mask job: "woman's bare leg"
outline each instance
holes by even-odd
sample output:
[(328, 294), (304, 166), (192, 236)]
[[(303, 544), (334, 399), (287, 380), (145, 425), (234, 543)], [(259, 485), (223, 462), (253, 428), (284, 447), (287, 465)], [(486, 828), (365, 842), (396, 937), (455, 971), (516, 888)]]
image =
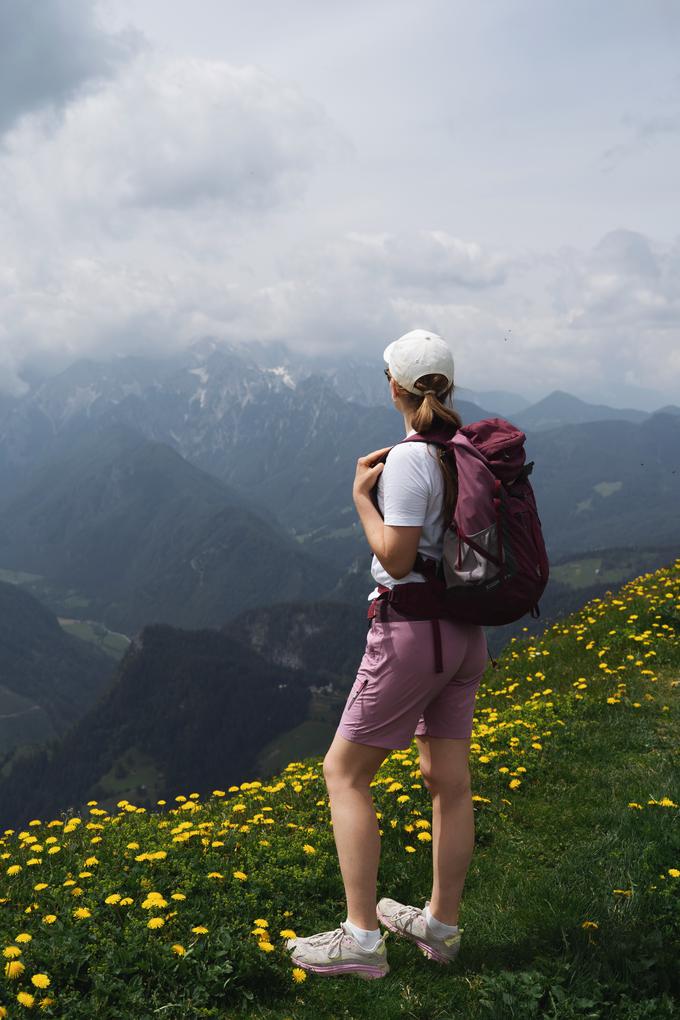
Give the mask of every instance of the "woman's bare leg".
[(474, 849), (475, 830), (469, 768), (470, 739), (451, 739), (426, 737), (416, 737), (419, 750), (421, 772), (432, 797), (432, 842), (433, 882), (430, 904), (431, 914), (444, 924), (458, 925), (459, 909), (465, 880)]
[(369, 785), (380, 765), (390, 753), (390, 749), (364, 745), (351, 741), (337, 733), (323, 761), (323, 772), (329, 794), (334, 836), (346, 895), (348, 920), (358, 927), (369, 930), (379, 928), (376, 912), (376, 888), (381, 845), (378, 822)]

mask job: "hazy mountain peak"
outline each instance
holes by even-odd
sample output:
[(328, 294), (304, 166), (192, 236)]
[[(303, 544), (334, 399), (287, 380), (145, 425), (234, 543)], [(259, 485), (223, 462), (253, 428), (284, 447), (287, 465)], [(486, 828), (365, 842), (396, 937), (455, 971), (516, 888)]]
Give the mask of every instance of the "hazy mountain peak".
[(560, 427), (567, 425), (606, 420), (625, 420), (637, 423), (644, 421), (648, 416), (647, 412), (629, 408), (614, 408), (601, 404), (592, 404), (566, 391), (554, 390), (544, 398), (517, 415), (515, 420), (523, 429), (544, 429)]

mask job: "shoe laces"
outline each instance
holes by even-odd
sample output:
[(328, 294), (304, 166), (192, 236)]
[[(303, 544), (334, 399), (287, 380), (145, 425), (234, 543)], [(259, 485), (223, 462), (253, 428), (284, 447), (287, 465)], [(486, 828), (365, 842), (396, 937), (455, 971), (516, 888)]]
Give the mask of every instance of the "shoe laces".
[(316, 947), (327, 947), (328, 955), (330, 959), (340, 955), (340, 949), (343, 939), (348, 935), (343, 926), (339, 928), (316, 934), (304, 939), (305, 942)]
[(448, 945), (452, 944), (457, 938), (462, 933), (463, 929), (459, 927), (458, 932), (451, 936), (447, 936), (443, 938), (436, 935), (427, 924), (423, 909), (408, 905), (404, 905), (395, 912), (394, 918), (396, 922), (401, 922), (404, 929), (412, 932), (413, 926), (417, 918), (422, 915), (425, 922), (426, 931), (430, 938), (440, 941), (444, 941)]
[(399, 908), (394, 915), (394, 920), (397, 922), (402, 922), (402, 926), (407, 930), (411, 931), (416, 920), (423, 912), (418, 908), (408, 905), (406, 905)]

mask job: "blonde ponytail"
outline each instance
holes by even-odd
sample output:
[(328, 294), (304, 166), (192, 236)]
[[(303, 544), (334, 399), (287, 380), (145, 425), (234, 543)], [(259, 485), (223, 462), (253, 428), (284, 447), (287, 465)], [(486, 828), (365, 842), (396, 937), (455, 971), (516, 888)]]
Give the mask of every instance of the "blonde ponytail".
[[(462, 425), (462, 419), (458, 413), (451, 405), (454, 388), (453, 382), (449, 383), (445, 376), (438, 374), (421, 376), (414, 385), (420, 390), (422, 395), (413, 394), (397, 385), (400, 398), (413, 409), (411, 416), (411, 425), (419, 434), (426, 434), (430, 429), (449, 428), (455, 433)], [(437, 447), (437, 455), (444, 483), (444, 513), (447, 524), (451, 519), (456, 505), (458, 490), (456, 467), (441, 457), (442, 449)]]

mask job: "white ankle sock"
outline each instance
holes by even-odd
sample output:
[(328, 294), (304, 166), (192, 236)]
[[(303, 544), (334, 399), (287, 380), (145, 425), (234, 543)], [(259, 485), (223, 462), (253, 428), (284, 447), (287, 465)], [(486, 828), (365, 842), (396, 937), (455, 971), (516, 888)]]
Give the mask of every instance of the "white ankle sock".
[(366, 930), (358, 927), (353, 924), (347, 919), (344, 924), (349, 930), (363, 949), (369, 950), (373, 950), (376, 946), (381, 936), (380, 928), (373, 930)]
[(449, 936), (458, 932), (458, 925), (446, 925), (435, 918), (430, 912), (429, 903), (424, 907), (424, 913), (427, 924), (433, 934), (440, 938), (444, 938)]

